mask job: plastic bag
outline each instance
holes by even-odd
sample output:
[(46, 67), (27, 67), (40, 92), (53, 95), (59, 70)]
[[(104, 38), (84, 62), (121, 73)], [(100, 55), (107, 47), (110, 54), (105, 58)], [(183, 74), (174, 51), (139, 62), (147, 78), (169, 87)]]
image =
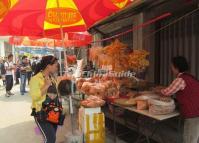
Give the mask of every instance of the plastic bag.
[(172, 113), (175, 109), (175, 103), (173, 99), (169, 98), (167, 99), (169, 100), (162, 99), (164, 98), (161, 98), (157, 99), (151, 99), (148, 101), (149, 105), (149, 113), (156, 115), (162, 115)]

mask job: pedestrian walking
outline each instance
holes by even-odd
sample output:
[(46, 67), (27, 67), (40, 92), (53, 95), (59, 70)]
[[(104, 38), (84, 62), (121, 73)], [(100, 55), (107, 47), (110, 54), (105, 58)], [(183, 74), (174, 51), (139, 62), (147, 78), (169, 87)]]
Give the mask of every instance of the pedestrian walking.
[(32, 76), (32, 68), (30, 60), (29, 59), (27, 65), (28, 69), (27, 67), (27, 73), (28, 85), (29, 85), (30, 80)]
[(22, 59), (22, 61), (20, 65), (20, 89), (21, 95), (25, 95), (23, 94), (27, 93), (26, 88), (27, 75), (28, 61), (27, 56), (23, 56)]
[(6, 95), (4, 96), (9, 97), (10, 97), (10, 96), (15, 94), (11, 93), (11, 92), (13, 85), (13, 71), (15, 67), (14, 68), (13, 59), (13, 55), (11, 54), (8, 55), (8, 60), (4, 62), (6, 63), (4, 63), (6, 74), (5, 72), (6, 87)]

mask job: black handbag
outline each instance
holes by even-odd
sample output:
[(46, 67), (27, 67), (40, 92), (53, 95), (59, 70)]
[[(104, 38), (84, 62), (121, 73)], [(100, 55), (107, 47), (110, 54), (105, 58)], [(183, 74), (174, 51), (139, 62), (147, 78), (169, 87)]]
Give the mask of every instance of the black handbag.
[(45, 101), (43, 102), (42, 107), (42, 111), (46, 112), (45, 113), (44, 116), (48, 122), (54, 123), (55, 124), (62, 125), (64, 124), (65, 116), (63, 113), (62, 103), (60, 102), (59, 97), (59, 93), (56, 86), (56, 82), (52, 82), (54, 81), (51, 77), (52, 84), (49, 88), (48, 91), (48, 93), (52, 93), (57, 94), (57, 97), (54, 99), (53, 100), (47, 96)]
[(47, 113), (42, 110), (38, 112), (37, 113), (35, 108), (33, 108), (32, 111), (31, 116), (35, 117), (37, 120), (45, 122), (43, 121), (46, 121), (46, 117), (47, 115), (45, 114)]
[(63, 113), (63, 109), (58, 97), (53, 100), (48, 97), (47, 97), (45, 101), (43, 102), (42, 107), (42, 117), (44, 117), (46, 121), (50, 122), (54, 124), (63, 125), (65, 117), (65, 115)]

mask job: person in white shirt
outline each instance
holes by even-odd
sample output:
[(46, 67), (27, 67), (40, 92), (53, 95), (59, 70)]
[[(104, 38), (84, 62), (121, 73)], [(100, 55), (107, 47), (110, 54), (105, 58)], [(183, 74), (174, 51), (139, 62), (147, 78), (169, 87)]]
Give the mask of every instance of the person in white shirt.
[(10, 97), (10, 96), (15, 94), (11, 93), (11, 90), (13, 86), (13, 73), (14, 67), (13, 60), (13, 56), (14, 55), (10, 54), (8, 55), (8, 59), (4, 64), (6, 72), (5, 74), (6, 84), (6, 97)]

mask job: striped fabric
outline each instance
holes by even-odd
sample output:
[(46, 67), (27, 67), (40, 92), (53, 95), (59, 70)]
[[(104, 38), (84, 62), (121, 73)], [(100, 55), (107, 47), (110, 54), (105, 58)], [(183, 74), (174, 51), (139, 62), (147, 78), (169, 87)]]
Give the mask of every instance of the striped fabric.
[(169, 86), (170, 87), (168, 87), (165, 89), (164, 89), (161, 91), (163, 95), (170, 96), (176, 93), (181, 90), (183, 90), (186, 86), (186, 85), (185, 81), (181, 78), (180, 79), (179, 77), (175, 79)]

